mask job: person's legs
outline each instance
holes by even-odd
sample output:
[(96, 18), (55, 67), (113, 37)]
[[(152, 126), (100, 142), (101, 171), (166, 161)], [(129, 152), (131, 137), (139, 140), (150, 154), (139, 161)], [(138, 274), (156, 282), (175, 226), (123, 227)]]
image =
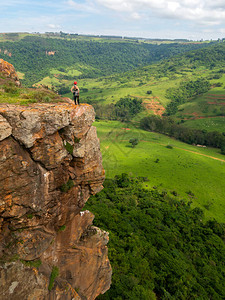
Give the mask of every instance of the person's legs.
[(73, 94), (73, 99), (76, 106), (76, 97), (74, 92)]
[(77, 103), (79, 106), (79, 96), (77, 96)]

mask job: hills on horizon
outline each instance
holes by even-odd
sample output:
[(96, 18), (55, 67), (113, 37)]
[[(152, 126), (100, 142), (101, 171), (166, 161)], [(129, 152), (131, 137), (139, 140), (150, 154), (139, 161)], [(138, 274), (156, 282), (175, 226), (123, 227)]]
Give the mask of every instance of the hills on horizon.
[(210, 39), (212, 40), (202, 40), (204, 39), (197, 40), (182, 38), (154, 38), (139, 36), (135, 36), (113, 35), (93, 34), (89, 34), (69, 33), (60, 31), (58, 32), (49, 31), (45, 32), (5, 32), (0, 33), (0, 39), (9, 40), (16, 40), (28, 35), (36, 35), (44, 37), (67, 38), (87, 38), (106, 39), (127, 40), (143, 41), (148, 42), (177, 42), (181, 43), (188, 42), (204, 42), (221, 41), (225, 40), (219, 38), (216, 40)]
[(56, 69), (60, 72), (69, 71), (68, 76), (72, 77), (77, 76), (77, 78), (95, 78), (123, 72), (151, 64), (160, 60), (168, 58), (191, 50), (209, 46), (218, 42), (204, 43), (161, 43), (157, 44), (133, 40), (124, 40), (118, 41), (109, 39), (93, 38), (86, 39), (81, 37), (72, 38), (65, 36), (61, 38), (45, 35), (23, 34), (19, 35), (15, 34), (8, 34), (11, 40), (6, 40), (5, 37), (0, 35), (0, 53), (3, 59), (8, 61), (13, 64), (18, 71), (24, 74), (23, 83), (31, 86), (50, 74), (51, 69)]

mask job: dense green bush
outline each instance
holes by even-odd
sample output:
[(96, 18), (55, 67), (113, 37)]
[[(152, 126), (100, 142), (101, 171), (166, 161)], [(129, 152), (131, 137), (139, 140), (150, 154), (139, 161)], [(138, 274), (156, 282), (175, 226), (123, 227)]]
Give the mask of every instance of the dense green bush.
[(110, 103), (112, 104), (103, 105), (97, 101), (86, 101), (90, 104), (92, 104), (95, 109), (97, 118), (100, 119), (118, 120), (124, 122), (129, 121), (137, 114), (143, 109), (142, 102), (142, 101), (135, 98), (125, 97), (124, 98), (120, 98), (116, 104)]
[(142, 100), (139, 100), (135, 98), (124, 97), (126, 98), (122, 98), (115, 104), (114, 109), (114, 111), (115, 119), (123, 121), (128, 121), (142, 110)]

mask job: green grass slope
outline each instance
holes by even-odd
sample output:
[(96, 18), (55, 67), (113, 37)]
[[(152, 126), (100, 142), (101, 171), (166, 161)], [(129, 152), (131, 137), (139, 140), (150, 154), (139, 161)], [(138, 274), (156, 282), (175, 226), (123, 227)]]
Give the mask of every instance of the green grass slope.
[(204, 130), (208, 131), (212, 131), (225, 132), (225, 116), (221, 116), (217, 117), (199, 118), (185, 121), (185, 126), (191, 127), (192, 128)]
[(63, 98), (59, 95), (52, 91), (44, 88), (28, 88), (22, 87), (17, 85), (14, 79), (7, 77), (5, 73), (4, 72), (0, 72), (0, 104), (3, 103), (15, 104), (26, 105), (31, 103), (42, 102), (48, 103), (49, 102), (62, 102)]
[[(148, 177), (149, 181), (146, 185), (151, 187), (155, 186), (162, 190), (170, 191), (169, 193), (193, 202), (193, 206), (199, 206), (204, 210), (207, 218), (215, 218), (221, 222), (225, 222), (225, 203), (224, 199), (225, 191), (224, 183), (225, 167), (225, 159), (223, 155), (219, 154), (219, 150), (204, 148), (188, 145), (159, 134), (144, 131), (136, 128), (130, 125), (126, 125), (119, 122), (109, 121), (105, 122), (101, 121), (95, 123), (101, 143), (101, 150), (103, 157), (103, 164), (106, 171), (106, 178), (113, 178), (116, 174), (127, 173), (136, 176)], [(135, 148), (131, 148), (129, 141), (132, 138), (138, 138), (139, 142)], [(173, 147), (167, 147), (168, 145)]]

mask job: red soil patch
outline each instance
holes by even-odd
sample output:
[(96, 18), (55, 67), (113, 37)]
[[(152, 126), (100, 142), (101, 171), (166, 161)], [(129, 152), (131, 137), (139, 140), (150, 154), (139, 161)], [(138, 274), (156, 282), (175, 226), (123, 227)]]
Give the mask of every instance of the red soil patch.
[[(217, 97), (220, 96), (220, 95), (216, 94), (208, 94), (208, 97), (213, 96), (213, 97)], [(225, 95), (221, 95), (221, 96), (224, 96), (225, 98)]]
[(149, 111), (154, 111), (152, 112), (156, 115), (162, 116), (165, 111), (165, 108), (161, 105), (160, 100), (158, 97), (154, 97), (152, 96), (148, 97), (144, 96), (131, 96), (138, 99), (142, 99), (142, 105)]
[[(214, 101), (215, 102), (207, 102), (207, 104), (212, 104), (221, 105), (225, 105), (225, 102), (219, 103), (218, 103)], [(225, 99), (225, 98), (224, 97), (224, 99)]]
[(215, 118), (225, 118), (225, 116), (196, 116), (198, 117), (184, 118), (184, 120), (191, 120), (202, 119), (213, 118), (217, 117)]
[(213, 97), (209, 96), (205, 98), (209, 99), (213, 99), (216, 100), (217, 99), (221, 99), (221, 100), (225, 99), (225, 97), (215, 97), (211, 96)]
[[(160, 102), (154, 99), (150, 100), (144, 100), (142, 104), (143, 104), (144, 107), (148, 110), (149, 110), (153, 111), (155, 115), (157, 115), (162, 116), (165, 111), (165, 109), (160, 103)], [(156, 98), (155, 96), (154, 98)]]

